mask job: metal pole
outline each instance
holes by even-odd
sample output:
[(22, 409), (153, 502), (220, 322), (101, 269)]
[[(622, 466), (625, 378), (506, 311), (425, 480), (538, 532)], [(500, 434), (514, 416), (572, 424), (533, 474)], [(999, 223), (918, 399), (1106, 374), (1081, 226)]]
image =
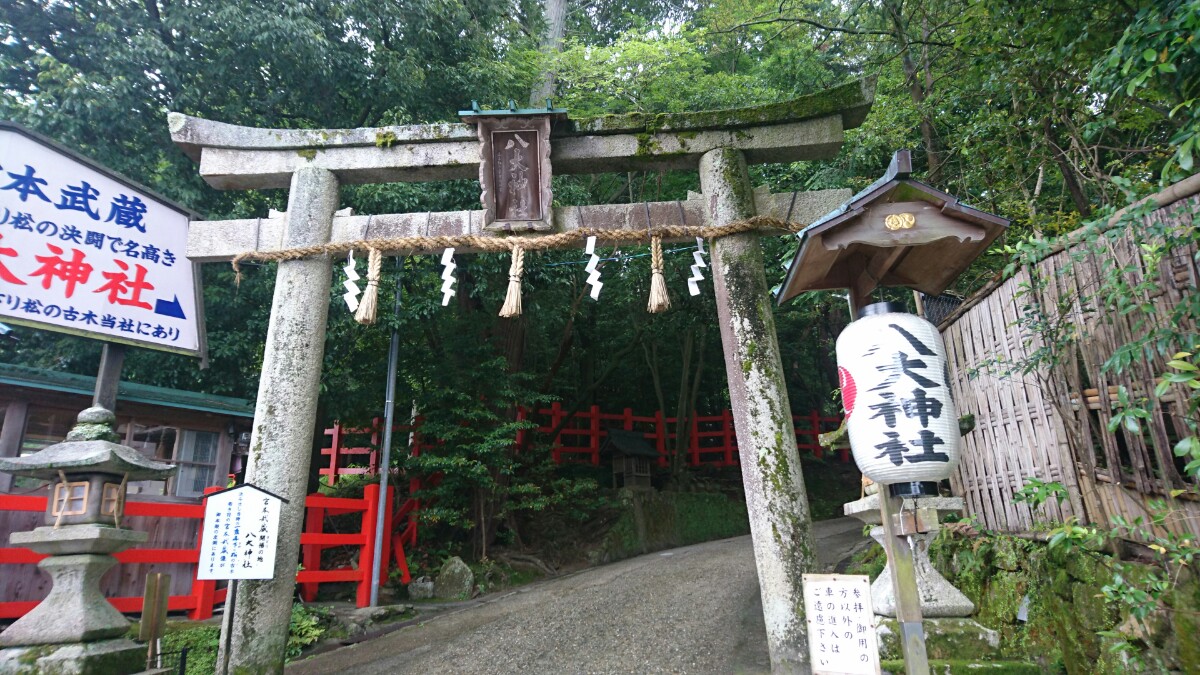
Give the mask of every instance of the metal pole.
[[(374, 551), (371, 570), (372, 574), (370, 586), (370, 607), (378, 606), (379, 582), (383, 555), (384, 525), (387, 519), (387, 511), (391, 506), (388, 495), (392, 437), (393, 433), (395, 400), (395, 383), (397, 367), (399, 343), (398, 329), (393, 325), (389, 348), (385, 402), (385, 426), (383, 438), (382, 456), (380, 464), (380, 506), (377, 513)], [(393, 318), (399, 314), (402, 298), (400, 280), (398, 275), (394, 303)], [(403, 259), (397, 257), (397, 267), (402, 273)]]
[(221, 637), (224, 642), (221, 650), (221, 665), (218, 675), (228, 675), (231, 655), (232, 632), (231, 628), (236, 607), (238, 579), (230, 580), (227, 592), (227, 597), (222, 620), (222, 628)]

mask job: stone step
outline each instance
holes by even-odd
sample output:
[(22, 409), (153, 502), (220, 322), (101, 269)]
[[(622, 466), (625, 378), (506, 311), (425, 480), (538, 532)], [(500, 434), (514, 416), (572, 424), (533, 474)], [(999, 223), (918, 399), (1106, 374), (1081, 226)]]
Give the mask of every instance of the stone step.
[[(1011, 661), (970, 661), (948, 660), (935, 660), (930, 662), (930, 675), (1041, 675), (1042, 669), (1034, 664)], [(881, 662), (882, 671), (883, 675), (904, 675), (904, 662), (900, 660), (886, 660)]]

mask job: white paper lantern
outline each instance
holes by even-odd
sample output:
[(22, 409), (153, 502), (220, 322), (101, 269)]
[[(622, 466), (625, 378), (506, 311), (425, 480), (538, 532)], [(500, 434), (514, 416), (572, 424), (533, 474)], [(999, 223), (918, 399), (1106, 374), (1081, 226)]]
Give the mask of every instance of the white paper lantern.
[(942, 338), (934, 325), (917, 316), (895, 310), (899, 305), (879, 303), (864, 308), (863, 317), (851, 323), (838, 337), (836, 351), (851, 449), (858, 467), (871, 480), (881, 483), (909, 483), (938, 481), (949, 477), (960, 461), (958, 415), (950, 389), (945, 347)]

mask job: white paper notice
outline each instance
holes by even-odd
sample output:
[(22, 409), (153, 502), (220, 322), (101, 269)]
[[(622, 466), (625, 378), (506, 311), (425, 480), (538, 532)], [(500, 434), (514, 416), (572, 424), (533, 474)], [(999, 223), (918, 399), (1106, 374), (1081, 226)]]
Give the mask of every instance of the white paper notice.
[(875, 618), (870, 599), (870, 580), (866, 575), (844, 575), (804, 574), (803, 578), (805, 609), (807, 621), (811, 662), (813, 675), (877, 675), (881, 672), (875, 628)]

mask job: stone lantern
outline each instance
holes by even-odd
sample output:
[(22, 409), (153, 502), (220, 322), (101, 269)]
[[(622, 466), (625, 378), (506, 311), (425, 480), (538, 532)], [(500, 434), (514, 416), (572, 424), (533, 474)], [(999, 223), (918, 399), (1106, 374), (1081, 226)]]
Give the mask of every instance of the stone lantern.
[(52, 482), (44, 525), (30, 532), (14, 532), (9, 542), (49, 556), (38, 564), (53, 580), (51, 591), (42, 602), (0, 634), (0, 672), (9, 672), (6, 668), (36, 664), (36, 672), (75, 672), (132, 673), (144, 669), (144, 647), (124, 638), (130, 622), (101, 595), (99, 579), (118, 561), (111, 555), (148, 539), (147, 533), (120, 528), (128, 481), (164, 479), (174, 472), (174, 466), (149, 460), (133, 448), (115, 443), (119, 439), (113, 429), (114, 413), (96, 406), (81, 412), (67, 439), (31, 455), (15, 458), (0, 458), (0, 471)]

